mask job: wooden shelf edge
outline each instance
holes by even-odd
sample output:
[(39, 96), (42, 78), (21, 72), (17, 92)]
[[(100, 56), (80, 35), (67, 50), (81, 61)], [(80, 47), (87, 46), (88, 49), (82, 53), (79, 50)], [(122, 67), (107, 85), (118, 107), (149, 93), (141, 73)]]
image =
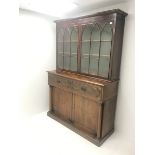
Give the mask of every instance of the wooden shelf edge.
[(74, 132), (83, 137), (92, 143), (99, 147), (103, 144), (104, 141), (108, 139), (109, 135), (110, 137), (111, 135), (114, 131), (114, 129), (113, 129), (109, 132), (101, 139), (94, 138), (89, 135), (86, 133), (73, 126), (73, 125), (64, 120), (63, 120), (58, 117), (53, 113), (50, 111), (47, 112), (47, 116), (48, 116), (53, 119), (55, 120), (66, 127), (70, 129)]

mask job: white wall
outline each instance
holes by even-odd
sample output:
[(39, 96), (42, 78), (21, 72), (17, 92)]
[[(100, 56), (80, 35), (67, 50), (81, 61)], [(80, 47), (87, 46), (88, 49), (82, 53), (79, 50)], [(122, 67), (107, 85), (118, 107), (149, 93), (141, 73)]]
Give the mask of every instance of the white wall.
[(22, 10), (20, 10), (19, 15), (20, 13), (19, 22), (19, 48), (18, 57), (20, 68), (20, 81), (18, 81), (17, 85), (19, 85), (19, 89), (20, 107), (19, 111), (22, 117), (26, 117), (43, 111), (47, 111), (48, 109), (48, 100), (49, 96), (48, 91), (47, 77), (47, 73), (46, 71), (55, 69), (56, 64), (56, 60), (55, 58), (56, 54), (55, 49), (55, 24), (53, 23), (53, 19), (45, 16)]

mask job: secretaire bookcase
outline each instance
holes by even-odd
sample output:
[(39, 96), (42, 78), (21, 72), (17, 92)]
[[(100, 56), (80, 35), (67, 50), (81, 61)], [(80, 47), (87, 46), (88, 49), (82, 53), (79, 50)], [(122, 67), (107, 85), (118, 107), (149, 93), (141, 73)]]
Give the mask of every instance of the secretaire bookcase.
[(56, 21), (56, 71), (48, 71), (48, 82), (50, 90), (50, 98), (48, 116), (56, 120), (71, 129), (91, 142), (99, 146), (114, 132), (114, 123), (119, 77), (121, 58), (124, 26), (126, 13), (118, 9), (108, 10), (110, 11), (100, 12), (95, 14), (76, 18), (59, 20)]

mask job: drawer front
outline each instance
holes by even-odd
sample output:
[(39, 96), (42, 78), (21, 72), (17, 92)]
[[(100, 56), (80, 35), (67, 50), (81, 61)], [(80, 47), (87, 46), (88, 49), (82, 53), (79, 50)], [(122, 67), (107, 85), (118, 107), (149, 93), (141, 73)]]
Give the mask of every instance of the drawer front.
[(95, 85), (80, 81), (75, 80), (68, 78), (62, 77), (58, 75), (53, 74), (49, 74), (48, 80), (48, 84), (51, 85), (58, 87), (59, 87), (70, 90), (71, 91), (75, 91), (73, 92), (78, 93), (84, 96), (86, 96), (90, 98), (94, 99), (98, 101), (102, 101), (102, 87)]

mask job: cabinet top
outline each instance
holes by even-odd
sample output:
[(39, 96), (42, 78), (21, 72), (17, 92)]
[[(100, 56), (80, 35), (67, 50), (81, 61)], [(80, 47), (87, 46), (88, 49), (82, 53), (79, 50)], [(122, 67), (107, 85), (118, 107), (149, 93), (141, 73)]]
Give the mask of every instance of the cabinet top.
[(86, 18), (98, 16), (102, 16), (111, 14), (116, 13), (123, 15), (121, 16), (125, 16), (129, 15), (125, 12), (119, 9), (114, 9), (112, 10), (111, 10), (100, 12), (93, 14), (79, 17), (73, 18), (71, 18), (67, 19), (69, 18), (65, 19), (55, 20), (56, 23), (59, 22), (73, 20)]

